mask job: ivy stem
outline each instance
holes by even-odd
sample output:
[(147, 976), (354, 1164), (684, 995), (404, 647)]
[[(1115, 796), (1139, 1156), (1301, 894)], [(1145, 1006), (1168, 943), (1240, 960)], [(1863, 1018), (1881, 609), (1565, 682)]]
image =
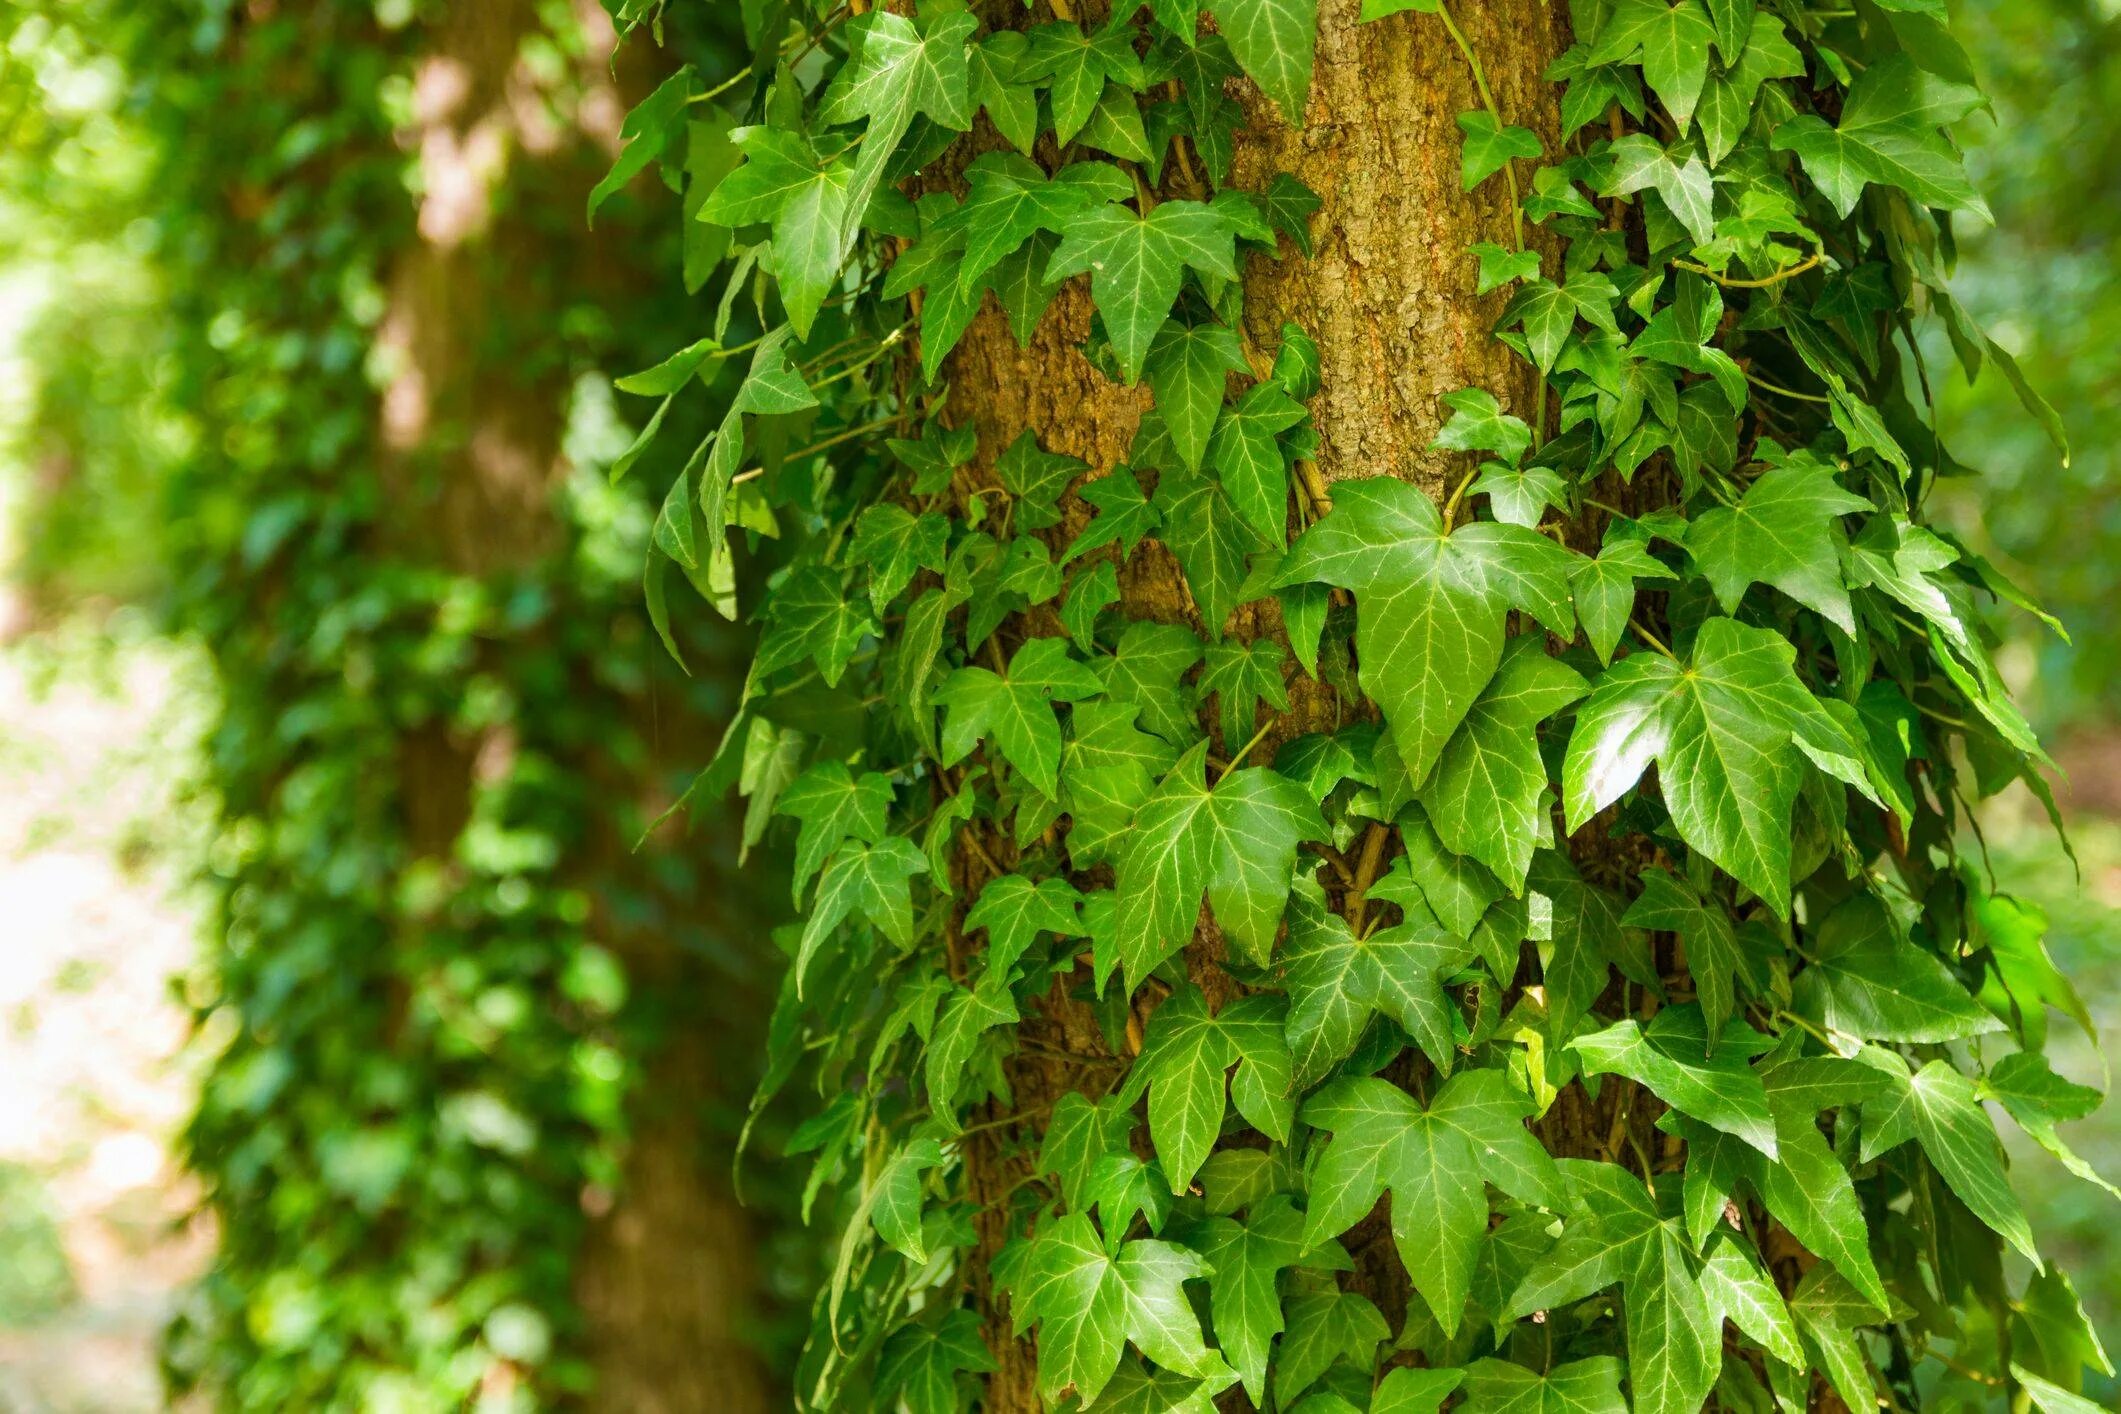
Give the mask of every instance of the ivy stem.
[(1671, 261), (1673, 267), (1701, 275), (1726, 288), (1745, 289), (1768, 288), (1814, 269), (1824, 261), (1824, 250), (1815, 252), (1797, 264), (1760, 279), (1731, 278), (1719, 274), (1705, 266), (1684, 260)]
[(822, 380), (810, 385), (813, 391), (849, 377), (875, 363), (884, 357), (903, 340), (912, 326), (908, 323), (890, 331), (876, 348), (864, 357)]
[(1676, 662), (1676, 654), (1659, 638), (1637, 620), (1631, 619), (1628, 626), (1653, 649)]
[(1261, 743), (1274, 727), (1275, 723), (1271, 716), (1262, 723), (1245, 746), (1232, 756), (1224, 774), (1240, 769), (1251, 752)]
[(1787, 388), (1764, 379), (1747, 369), (1745, 376), (1747, 381), (1769, 393), (1810, 402), (1822, 404), (1830, 403), (1830, 398)]
[[(831, 448), (852, 439), (897, 423), (900, 419), (898, 414), (848, 429), (789, 454), (783, 460), (793, 461)], [(756, 479), (764, 474), (764, 467), (754, 467), (731, 478), (732, 486)]]
[(1447, 531), (1451, 526), (1462, 498), (1479, 474), (1480, 468), (1477, 466), (1463, 477), (1447, 501), (1442, 512), (1442, 518)]

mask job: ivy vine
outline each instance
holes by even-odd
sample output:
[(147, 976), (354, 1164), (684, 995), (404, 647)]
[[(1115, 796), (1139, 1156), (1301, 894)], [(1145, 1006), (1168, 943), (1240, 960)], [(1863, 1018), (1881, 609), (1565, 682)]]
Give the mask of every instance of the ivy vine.
[[(673, 568), (716, 608), (762, 625), (741, 712), (692, 799), (741, 792), (752, 833), (789, 821), (798, 909), (761, 1100), (801, 1078), (816, 1109), (798, 1138), (843, 1235), (800, 1377), (805, 1405), (954, 1414), (1034, 1342), (1037, 1395), (1051, 1407), (1425, 1411), (1978, 1408), (2081, 1412), (2083, 1370), (2112, 1370), (2063, 1273), (2039, 1259), (1985, 1101), (2093, 1182), (2054, 1128), (2099, 1100), (2042, 1059), (2048, 1009), (2092, 1023), (2043, 950), (2038, 916), (1986, 885), (1968, 802), (2020, 781), (2048, 802), (2041, 749), (1990, 662), (1983, 600), (2039, 610), (1922, 510), (1938, 478), (1965, 474), (1932, 430), (1916, 320), (1941, 319), (1967, 373), (1996, 364), (2061, 447), (2058, 420), (1948, 291), (1954, 217), (1985, 214), (1946, 129), (1983, 105), (1939, 0), (1572, 0), (1550, 115), (1506, 112), (1445, 0), (1365, 0), (1362, 17), (1456, 49), (1481, 103), (1459, 117), (1464, 189), (1506, 189), (1508, 223), (1460, 257), (1471, 287), (1508, 294), (1494, 333), (1537, 375), (1529, 408), (1498, 387), (1452, 392), (1436, 447), (1459, 458), (1449, 488), (1318, 474), (1320, 350), (1296, 325), (1263, 350), (1242, 332), (1246, 262), (1306, 259), (1319, 198), (1289, 174), (1238, 187), (1231, 160), (1246, 118), (1302, 123), (1314, 57), (1314, 0), (920, 6), (766, 0), (744, 7), (753, 61), (734, 75), (681, 71), (632, 115), (617, 182), (658, 162), (684, 197), (687, 288), (716, 295), (702, 338), (621, 387), (661, 399), (624, 471), (681, 398), (720, 412), (667, 490), (646, 572), (648, 610), (668, 635)], [(1027, 348), (1060, 288), (1083, 280), (1097, 315), (1083, 349), (1110, 383), (1150, 393), (1126, 459), (1093, 467), (1025, 435), (984, 449), (960, 401), (1013, 372), (950, 359), (990, 295)], [(1183, 610), (1135, 613), (1144, 568), (1172, 564)], [(1018, 1095), (1033, 1071), (1063, 1078), (1053, 1095)]]

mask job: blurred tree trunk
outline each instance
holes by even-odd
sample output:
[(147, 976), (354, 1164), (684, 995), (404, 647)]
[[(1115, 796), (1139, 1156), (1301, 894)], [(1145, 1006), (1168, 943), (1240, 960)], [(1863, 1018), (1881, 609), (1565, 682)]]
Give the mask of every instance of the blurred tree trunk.
[[(1254, 259), (1246, 274), (1245, 346), (1263, 375), (1285, 320), (1300, 324), (1320, 345), (1324, 390), (1312, 405), (1322, 442), (1317, 467), (1325, 485), (1346, 477), (1397, 475), (1443, 498), (1445, 474), (1462, 458), (1427, 450), (1443, 420), (1440, 394), (1473, 385), (1493, 389), (1520, 416), (1532, 417), (1534, 385), (1529, 369), (1490, 334), (1504, 297), (1476, 295), (1471, 243), (1509, 238), (1509, 205), (1496, 184), (1470, 197), (1460, 191), (1458, 113), (1481, 106), (1466, 64), (1434, 16), (1362, 25), (1359, 0), (1321, 0), (1315, 77), (1304, 124), (1293, 128), (1253, 93), (1250, 130), (1240, 138), (1232, 184), (1257, 191), (1275, 171), (1294, 172), (1322, 197), (1314, 258)], [(1018, 350), (999, 311), (989, 306), (952, 356), (952, 404), (977, 423), (982, 459), (990, 461), (1027, 427), (1049, 448), (1103, 467), (1124, 461), (1149, 393), (1110, 383), (1080, 352), (1093, 314), (1086, 284), (1077, 280), (1062, 291), (1027, 350)], [(1494, 0), (1458, 9), (1506, 121), (1558, 138), (1556, 92), (1540, 75), (1567, 43), (1565, 11), (1545, 0)], [(1086, 1005), (1068, 1000), (1064, 978), (1022, 1029), (1042, 1045), (1021, 1050), (1008, 1066), (1016, 1109), (1035, 1113), (1097, 1075), (1055, 1055), (1103, 1056), (1099, 1029)], [(1158, 550), (1132, 557), (1120, 578), (1127, 617), (1183, 621), (1192, 612), (1175, 559)], [(987, 1408), (1000, 1414), (1037, 1411), (1035, 1353), (982, 1291), (991, 1317), (987, 1336), (1002, 1366), (990, 1383)], [(1383, 1223), (1374, 1219), (1347, 1242), (1361, 1270), (1357, 1284), (1398, 1326), (1408, 1297)], [(977, 1135), (969, 1149), (983, 1242), (979, 1278), (1005, 1235), (998, 1198), (1023, 1176)], [(1187, 967), (1215, 1005), (1235, 994), (1213, 926), (1203, 929), (1186, 951)], [(1268, 600), (1239, 611), (1235, 629), (1243, 638), (1279, 631), (1277, 612)], [(1306, 679), (1295, 680), (1285, 736), (1332, 725), (1307, 721)], [(1008, 842), (995, 839), (987, 847), (1008, 860)]]
[[(622, 93), (608, 63), (616, 39), (604, 11), (591, 0), (576, 5), (590, 39), (574, 113), (558, 115), (521, 59), (522, 41), (542, 31), (537, 0), (480, 0), (449, 6), (415, 72), (412, 134), (422, 181), (416, 239), (393, 263), (379, 342), (387, 364), (381, 416), (392, 547), (408, 559), (483, 578), (528, 569), (563, 543), (552, 500), (565, 470), (561, 447), (569, 370), (537, 347), (560, 323), (562, 297), (639, 262), (601, 258), (581, 218), (584, 197), (616, 147), (618, 118), (638, 93)], [(651, 1414), (764, 1410), (770, 1382), (741, 1335), (754, 1286), (750, 1233), (703, 1141), (705, 1092), (715, 1075), (704, 1026), (679, 1024), (653, 1054), (642, 1058), (621, 1190), (596, 1218), (576, 1271), (596, 1379), (595, 1406)], [(466, 822), (473, 781), (513, 748), (500, 732), (467, 741), (439, 724), (405, 743), (402, 796), (415, 849), (446, 859)], [(704, 979), (665, 929), (617, 920), (606, 907), (592, 926), (625, 962), (633, 991), (683, 1015), (704, 1013)], [(591, 894), (651, 887), (605, 811), (571, 872)], [(666, 749), (692, 749), (680, 725), (664, 724)], [(509, 187), (528, 184), (539, 198), (506, 209)], [(639, 790), (653, 769), (612, 788)]]

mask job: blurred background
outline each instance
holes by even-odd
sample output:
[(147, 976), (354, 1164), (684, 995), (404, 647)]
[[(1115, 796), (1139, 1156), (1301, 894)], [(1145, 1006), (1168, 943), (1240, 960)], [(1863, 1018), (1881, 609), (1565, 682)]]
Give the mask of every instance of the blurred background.
[[(686, 242), (652, 174), (589, 195), (628, 143), (622, 115), (682, 59), (733, 71), (735, 18), (695, 5), (614, 61), (611, 22), (589, 0), (15, 1), (0, 16), (0, 1411), (133, 1411), (216, 1398), (240, 1409), (541, 1407), (597, 1381), (603, 1408), (781, 1408), (820, 1255), (789, 1129), (772, 1103), (754, 1109), (788, 909), (755, 856), (763, 821), (654, 823), (706, 759), (738, 689), (744, 644), (680, 614), (688, 676), (656, 644), (637, 576), (663, 476), (608, 477), (656, 405), (611, 385), (696, 336), (717, 251)], [(1998, 375), (1966, 386), (1933, 330), (1943, 435), (1972, 476), (1947, 488), (1949, 519), (2061, 619), (2068, 642), (2022, 613), (1997, 617), (2008, 675), (2068, 775), (2058, 786), (2081, 871), (2022, 793), (1989, 803), (1982, 833), (1998, 881), (2051, 924), (2047, 944), (2097, 1020), (2121, 1009), (2121, 135), (2121, 7), (2112, 0), (1954, 0), (1995, 109), (1966, 132), (1997, 226), (1963, 233), (1957, 290), (2063, 414), (2076, 457), (2063, 467)], [(2121, 1210), (2004, 1126), (2034, 1225), (2110, 1338), (2121, 1329)], [(2121, 1174), (2121, 1120), (2095, 1115), (2069, 1141), (2100, 1170)], [(2103, 1084), (2090, 1041), (2056, 1031), (2057, 1067)], [(749, 1130), (742, 1203), (726, 1159)]]

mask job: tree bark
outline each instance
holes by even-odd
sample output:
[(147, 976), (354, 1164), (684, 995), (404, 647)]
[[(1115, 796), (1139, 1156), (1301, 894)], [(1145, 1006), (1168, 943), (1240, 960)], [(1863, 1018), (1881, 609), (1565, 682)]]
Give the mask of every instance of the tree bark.
[[(566, 470), (561, 445), (569, 369), (523, 340), (551, 336), (570, 288), (636, 263), (597, 255), (610, 238), (589, 235), (579, 217), (588, 190), (613, 155), (637, 51), (611, 76), (616, 33), (595, 0), (575, 6), (590, 43), (563, 123), (521, 55), (523, 40), (544, 30), (537, 0), (479, 0), (449, 7), (414, 75), (414, 144), (423, 181), (415, 241), (394, 262), (379, 340), (389, 369), (380, 412), (392, 551), (466, 576), (491, 578), (529, 571), (563, 544), (552, 498)], [(654, 1414), (746, 1414), (766, 1408), (772, 1383), (747, 1341), (745, 1316), (756, 1288), (750, 1228), (709, 1155), (704, 1114), (717, 1068), (701, 1024), (708, 978), (668, 929), (626, 925), (602, 906), (592, 928), (625, 961), (635, 996), (680, 1019), (643, 1063), (619, 1193), (584, 1196), (593, 1220), (576, 1271), (598, 1406)], [(402, 801), (414, 849), (446, 862), (466, 821), (475, 779), (514, 751), (500, 730), (467, 741), (439, 723), (402, 743)], [(605, 811), (568, 869), (593, 895), (654, 886)], [(659, 721), (650, 737), (673, 759), (696, 760), (698, 727)], [(528, 182), (540, 189), (535, 220), (505, 211), (509, 186)], [(633, 762), (609, 788), (623, 793), (657, 774)], [(646, 719), (654, 704), (615, 700), (611, 711)]]
[[(1244, 337), (1256, 370), (1264, 372), (1285, 320), (1301, 325), (1320, 345), (1323, 389), (1310, 405), (1321, 438), (1317, 466), (1324, 481), (1384, 474), (1406, 479), (1437, 495), (1473, 464), (1465, 455), (1427, 450), (1445, 416), (1438, 397), (1457, 388), (1482, 387), (1530, 421), (1536, 384), (1529, 368), (1491, 334), (1504, 297), (1476, 295), (1475, 241), (1509, 242), (1509, 201), (1497, 181), (1470, 197), (1461, 191), (1457, 115), (1482, 105), (1470, 70), (1438, 16), (1408, 13), (1364, 25), (1358, 0), (1321, 0), (1314, 81), (1302, 127), (1293, 127), (1244, 84), (1250, 126), (1239, 138), (1232, 184), (1256, 191), (1278, 170), (1301, 177), (1324, 201), (1312, 224), (1317, 254), (1308, 260), (1285, 246), (1280, 261), (1255, 256), (1246, 271)], [(977, 426), (983, 469), (1027, 427), (1051, 450), (1082, 458), (1099, 472), (1125, 459), (1149, 393), (1112, 384), (1080, 352), (1092, 314), (1087, 282), (1077, 279), (1062, 290), (1025, 351), (990, 303), (950, 359), (951, 406)], [(1504, 121), (1558, 138), (1558, 90), (1540, 75), (1568, 43), (1565, 9), (1546, 0), (1482, 0), (1457, 17), (1481, 62)], [(1111, 1059), (1087, 1009), (1066, 997), (1081, 976), (1059, 982), (1021, 1032), (1041, 1044), (1008, 1064), (1017, 1111), (1036, 1113), (1070, 1090), (1099, 1091)], [(983, 1206), (974, 1278), (1001, 1371), (991, 1378), (985, 1407), (996, 1414), (1038, 1411), (1035, 1349), (1016, 1337), (986, 1286), (984, 1267), (1004, 1238), (1002, 1215)], [(1122, 567), (1120, 612), (1128, 617), (1184, 622), (1192, 612), (1175, 562), (1151, 541)], [(1359, 1263), (1354, 1283), (1396, 1320), (1405, 1308), (1405, 1278), (1376, 1219), (1347, 1239)], [(967, 1149), (975, 1202), (998, 1199), (1023, 1173), (993, 1133), (972, 1135)], [(1213, 925), (1206, 920), (1186, 954), (1189, 971), (1213, 1002), (1233, 994)], [(1279, 632), (1278, 612), (1268, 602), (1239, 611), (1231, 627), (1244, 639)], [(1297, 682), (1282, 737), (1304, 730), (1305, 696)], [(985, 867), (965, 858), (963, 885), (984, 882)], [(984, 844), (1006, 867), (1014, 855), (999, 839)], [(1088, 517), (1079, 507), (1056, 546)], [(1566, 1119), (1572, 1138), (1589, 1123)], [(1138, 1013), (1129, 1048), (1139, 1049)]]

